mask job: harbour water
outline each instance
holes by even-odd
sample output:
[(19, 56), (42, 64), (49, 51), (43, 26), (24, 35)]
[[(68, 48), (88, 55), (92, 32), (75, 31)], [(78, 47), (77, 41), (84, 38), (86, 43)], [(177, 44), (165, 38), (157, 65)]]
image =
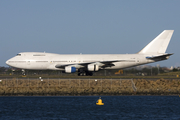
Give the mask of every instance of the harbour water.
[(96, 119), (100, 120), (121, 119), (145, 120), (152, 120), (157, 119), (170, 120), (168, 119), (179, 120), (180, 118), (180, 96), (101, 96), (104, 105), (100, 106), (96, 105), (96, 101), (98, 100), (99, 96), (58, 96), (52, 97), (54, 96), (49, 96), (45, 97), (45, 96), (40, 97), (38, 96), (29, 97), (0, 97), (0, 120), (40, 120), (52, 119), (55, 120), (88, 120)]

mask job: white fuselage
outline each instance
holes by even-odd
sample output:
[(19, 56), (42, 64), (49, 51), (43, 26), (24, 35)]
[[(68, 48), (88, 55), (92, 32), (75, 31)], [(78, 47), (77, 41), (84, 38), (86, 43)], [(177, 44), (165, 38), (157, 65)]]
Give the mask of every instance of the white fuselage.
[(57, 68), (54, 66), (59, 65), (67, 65), (67, 64), (81, 68), (81, 66), (76, 66), (76, 64), (82, 63), (99, 62), (115, 60), (123, 60), (120, 62), (113, 62), (114, 66), (103, 68), (104, 69), (120, 69), (129, 67), (136, 66), (153, 62), (156, 62), (153, 60), (146, 59), (147, 56), (151, 56), (150, 55), (140, 54), (70, 54), (68, 55), (48, 53), (34, 52), (22, 52), (24, 53), (20, 53), (16, 56), (6, 61), (6, 64), (13, 67), (23, 69), (42, 70), (65, 70), (62, 68)]

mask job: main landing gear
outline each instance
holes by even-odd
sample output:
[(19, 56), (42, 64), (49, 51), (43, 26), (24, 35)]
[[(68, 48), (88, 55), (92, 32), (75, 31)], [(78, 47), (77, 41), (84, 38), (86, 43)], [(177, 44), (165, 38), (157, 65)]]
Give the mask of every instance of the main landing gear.
[(81, 72), (80, 73), (79, 71), (78, 76), (92, 76), (93, 74), (93, 72), (85, 71)]

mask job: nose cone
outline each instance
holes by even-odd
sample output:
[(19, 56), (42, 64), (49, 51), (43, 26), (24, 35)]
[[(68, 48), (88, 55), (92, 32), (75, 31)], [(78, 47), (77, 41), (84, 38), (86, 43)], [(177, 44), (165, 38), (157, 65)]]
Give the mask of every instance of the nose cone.
[(11, 66), (12, 63), (10, 62), (12, 59), (13, 58), (9, 59), (6, 61), (6, 64), (9, 66)]
[(6, 64), (9, 65), (9, 60), (8, 61), (7, 59)]

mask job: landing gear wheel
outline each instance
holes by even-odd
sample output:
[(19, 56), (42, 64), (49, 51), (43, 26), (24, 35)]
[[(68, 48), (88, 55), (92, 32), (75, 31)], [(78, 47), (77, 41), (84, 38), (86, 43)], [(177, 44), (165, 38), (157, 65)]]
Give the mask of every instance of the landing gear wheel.
[(93, 74), (93, 72), (91, 72), (87, 71), (86, 74), (86, 76), (92, 76)]
[(93, 74), (93, 72), (85, 71), (87, 72), (80, 72), (79, 71), (78, 76), (92, 76)]
[(94, 74), (91, 72), (90, 71), (89, 76), (92, 76)]

